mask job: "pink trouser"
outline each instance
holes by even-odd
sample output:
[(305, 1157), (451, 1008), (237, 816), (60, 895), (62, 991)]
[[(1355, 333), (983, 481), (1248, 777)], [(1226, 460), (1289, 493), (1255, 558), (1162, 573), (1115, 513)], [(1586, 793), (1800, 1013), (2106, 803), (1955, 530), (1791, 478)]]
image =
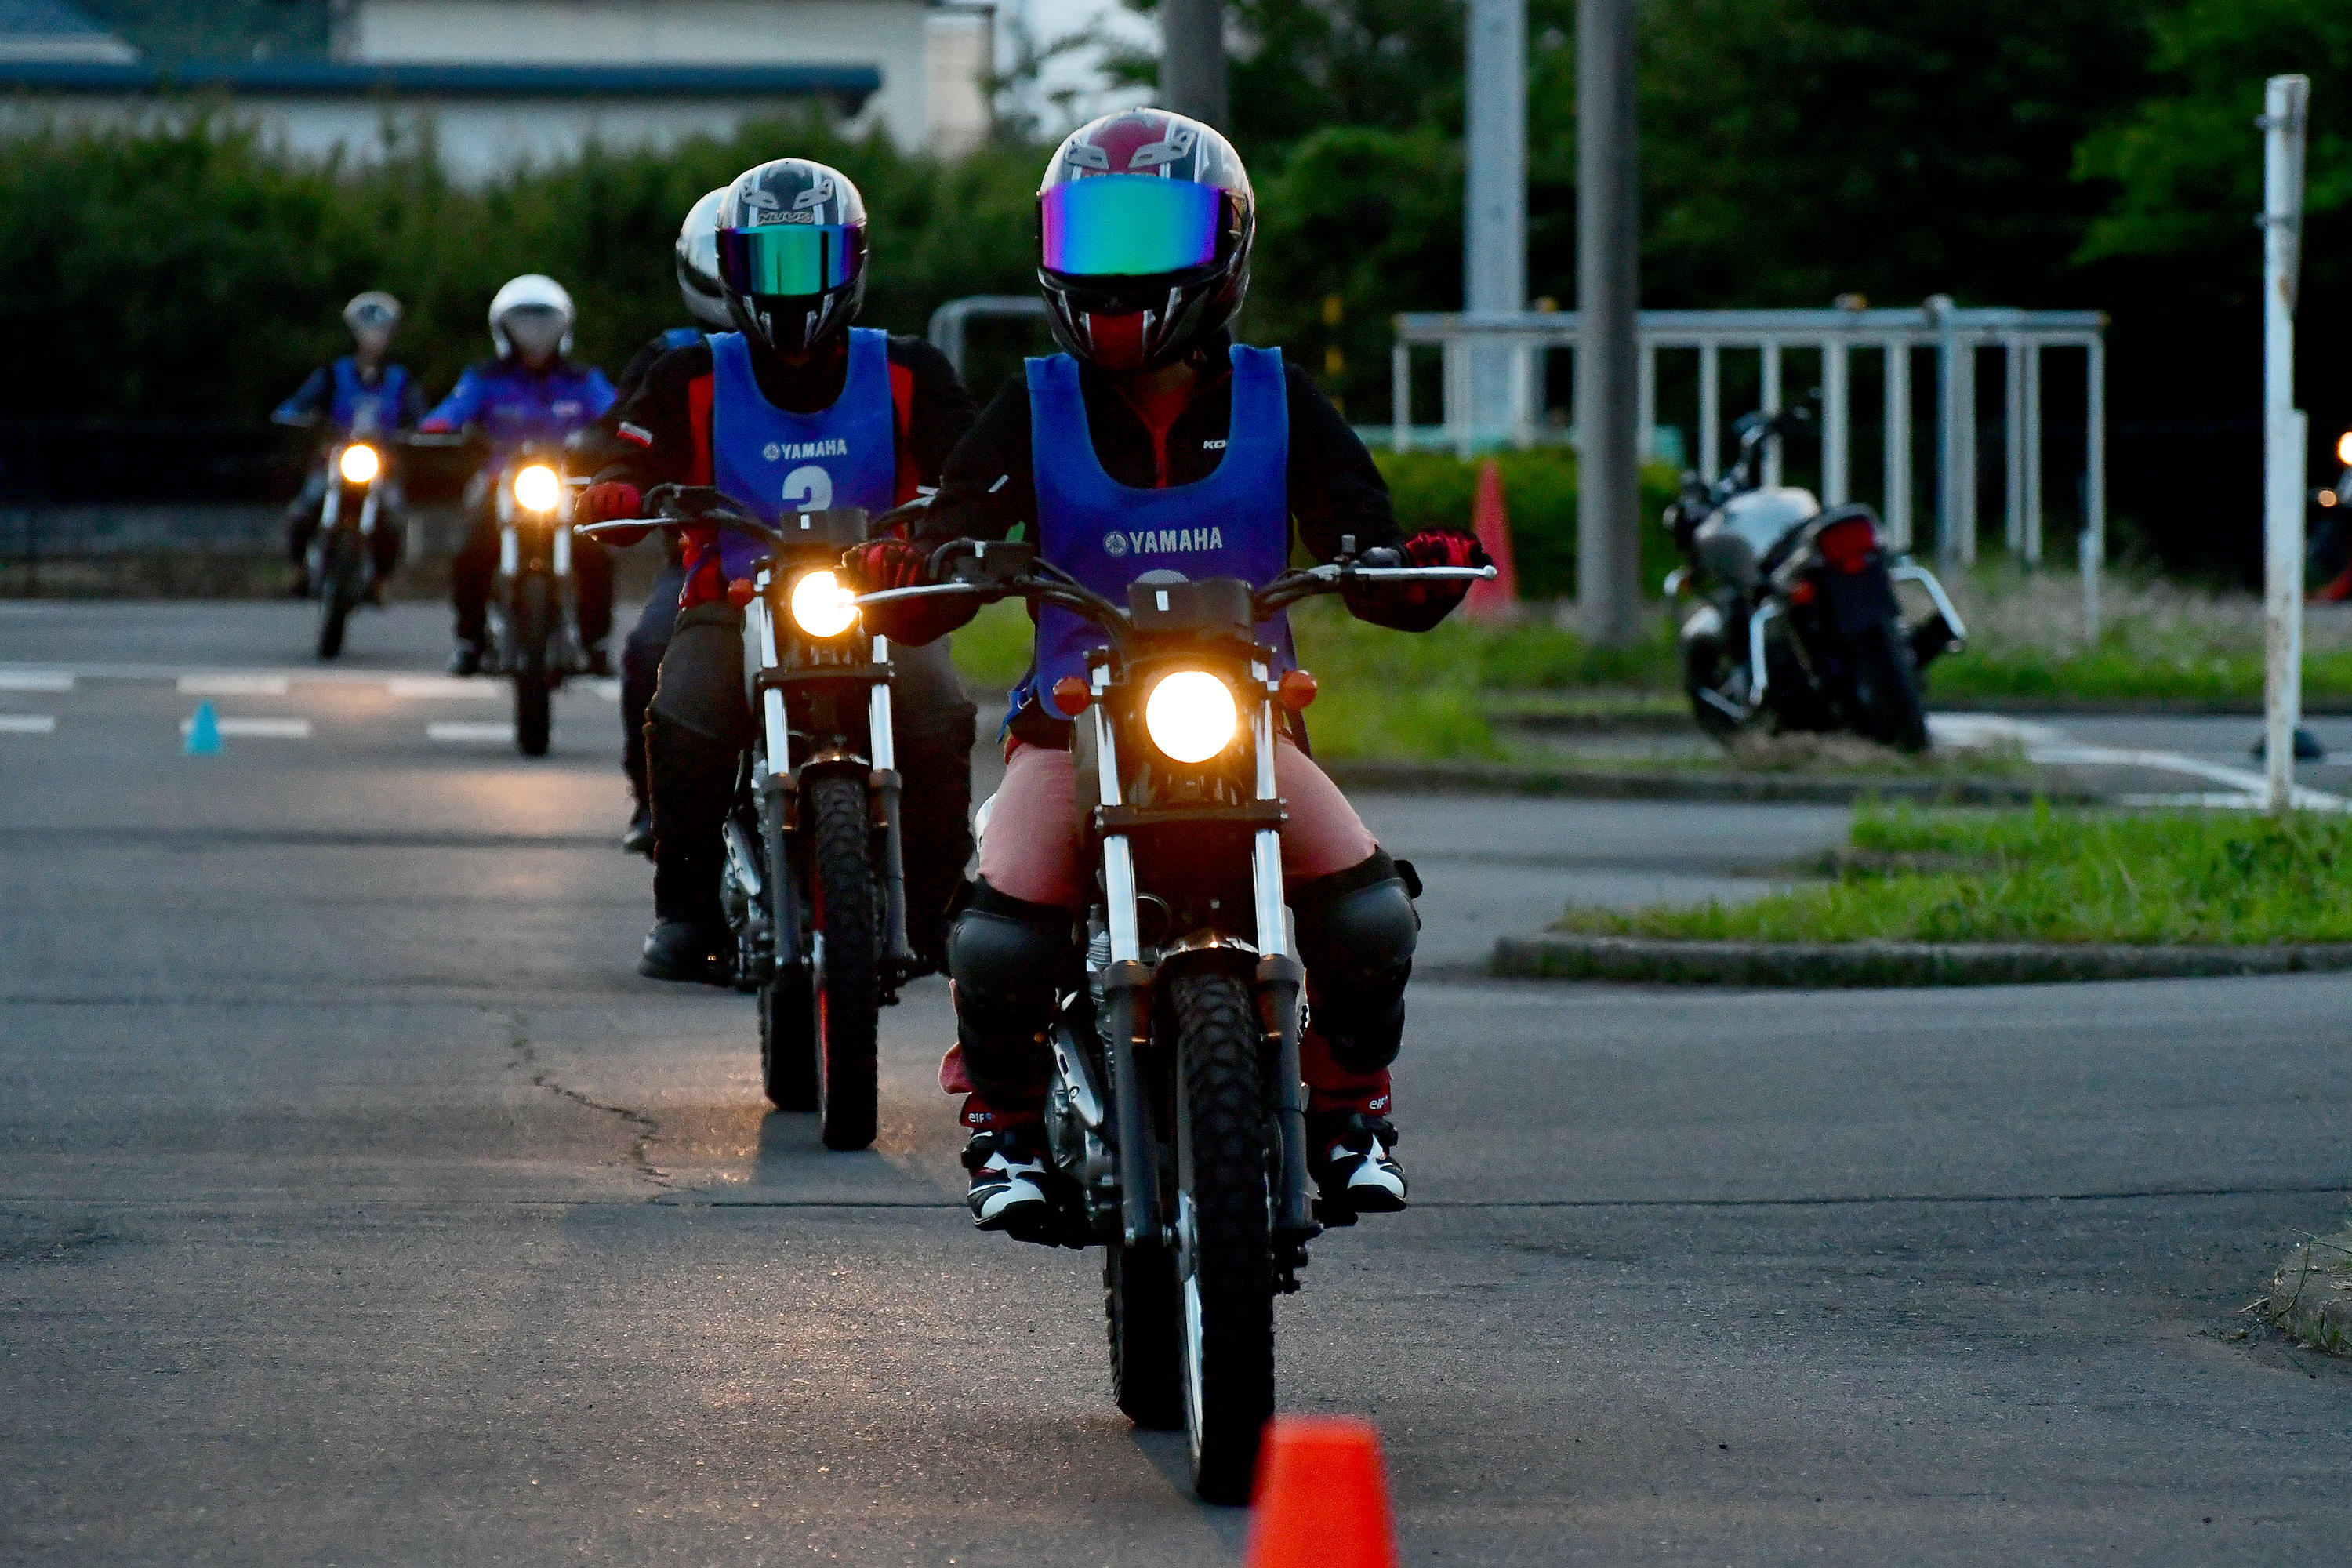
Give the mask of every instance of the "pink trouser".
[[(1014, 742), (1009, 752), (1005, 776), (994, 798), (980, 855), (979, 875), (994, 889), (1014, 899), (1077, 910), (1087, 906), (1092, 879), (1085, 863), (1071, 752)], [(1275, 774), (1289, 818), (1280, 830), (1286, 879), (1294, 885), (1360, 866), (1376, 852), (1377, 843), (1338, 787), (1316, 763), (1286, 738), (1277, 744)], [(1301, 1043), (1303, 1078), (1310, 1088), (1312, 1109), (1386, 1113), (1390, 1107), (1389, 1072), (1351, 1073), (1339, 1066), (1319, 1032), (1310, 1027)], [(975, 1092), (968, 1100), (963, 1121), (975, 1129), (1034, 1116), (1034, 1107), (984, 1103)], [(955, 1050), (942, 1065), (941, 1086), (953, 1094), (971, 1089)]]

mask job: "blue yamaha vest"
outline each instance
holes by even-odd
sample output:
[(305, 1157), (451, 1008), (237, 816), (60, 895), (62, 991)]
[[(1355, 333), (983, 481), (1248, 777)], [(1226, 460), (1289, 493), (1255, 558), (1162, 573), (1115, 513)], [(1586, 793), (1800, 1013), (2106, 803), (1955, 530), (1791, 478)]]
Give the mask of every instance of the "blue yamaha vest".
[[(1234, 344), (1230, 350), (1233, 376), (1231, 423), (1223, 458), (1208, 476), (1185, 486), (1150, 489), (1123, 486), (1105, 473), (1092, 442), (1076, 362), (1066, 354), (1026, 360), (1040, 556), (1123, 606), (1129, 584), (1148, 571), (1173, 570), (1192, 580), (1228, 575), (1260, 586), (1286, 570), (1289, 549), (1286, 385), (1280, 351)], [(1067, 610), (1049, 605), (1039, 609), (1032, 671), (1010, 695), (1013, 710), (1041, 696), (1064, 676), (1085, 676), (1085, 653), (1106, 640), (1093, 626)], [(1279, 615), (1257, 627), (1259, 637), (1276, 652), (1277, 671), (1297, 664), (1286, 617)]]
[(683, 327), (666, 329), (662, 335), (665, 351), (673, 352), (691, 346), (702, 341), (704, 334), (698, 329)]
[(372, 388), (363, 382), (353, 356), (340, 357), (332, 364), (333, 390), (329, 416), (333, 428), (345, 433), (384, 433), (398, 427), (408, 374), (401, 364), (385, 365), (379, 382)]
[[(849, 333), (848, 363), (842, 392), (831, 406), (803, 415), (775, 407), (761, 395), (753, 373), (748, 343), (740, 333), (712, 335), (713, 386), (711, 426), (714, 484), (766, 522), (785, 513), (857, 506), (875, 516), (893, 506), (897, 491), (896, 420), (890, 383), (887, 332), (853, 327)], [(748, 575), (762, 547), (738, 533), (721, 532), (721, 569), (730, 579)]]

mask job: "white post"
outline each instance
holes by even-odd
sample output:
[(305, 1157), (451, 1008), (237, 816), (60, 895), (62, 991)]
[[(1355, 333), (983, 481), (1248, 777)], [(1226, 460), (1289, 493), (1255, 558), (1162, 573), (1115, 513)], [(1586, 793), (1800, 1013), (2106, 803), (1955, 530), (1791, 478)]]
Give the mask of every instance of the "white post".
[(2095, 647), (2101, 634), (2099, 590), (2104, 561), (2104, 530), (2105, 505), (2105, 447), (2104, 338), (2095, 335), (2087, 342), (2086, 388), (2086, 465), (2084, 486), (2084, 525), (2078, 542), (2078, 556), (2084, 602), (2084, 637), (2087, 644)]
[(1898, 551), (1907, 553), (1913, 550), (1911, 439), (1910, 345), (1907, 339), (1889, 340), (1885, 346), (1884, 399), (1883, 515), (1889, 533)]
[(1977, 498), (1976, 344), (1971, 341), (1958, 339), (1953, 377), (1957, 405), (1954, 512), (1959, 563), (1972, 567), (1977, 561), (1979, 525)]
[(1714, 339), (1704, 340), (1700, 348), (1698, 442), (1697, 471), (1710, 483), (1718, 476), (1720, 438), (1720, 376), (1719, 346)]
[[(1759, 404), (1767, 415), (1778, 413), (1781, 407), (1781, 376), (1780, 344), (1777, 340), (1767, 338), (1761, 345), (1760, 389)], [(1782, 444), (1776, 439), (1767, 444), (1760, 482), (1764, 488), (1780, 487), (1782, 478)]]
[(2039, 342), (2029, 342), (2023, 350), (2023, 422), (2025, 429), (2024, 509), (2024, 537), (2025, 564), (2030, 568), (2040, 567), (2042, 551), (2042, 449), (2041, 400), (2041, 348)]
[(1637, 349), (1638, 362), (1636, 444), (1639, 463), (1645, 465), (1653, 461), (1655, 455), (1657, 403), (1656, 385), (1656, 346), (1644, 341)]
[(1843, 337), (1825, 340), (1822, 344), (1822, 500), (1825, 507), (1843, 506), (1850, 499), (1850, 415), (1848, 391), (1848, 347)]
[(2308, 79), (2293, 74), (2268, 79), (2265, 96), (2264, 248), (2264, 464), (2266, 715), (2265, 738), (2269, 808), (2275, 813), (2290, 809), (2294, 787), (2294, 735), (2299, 722), (2305, 498), (2307, 454), (2305, 416), (2294, 406), (2294, 324), (2303, 198), (2303, 156)]
[(1411, 352), (1408, 344), (1400, 340), (1391, 350), (1392, 415), (1393, 427), (1392, 450), (1402, 453), (1410, 449), (1412, 437), (1411, 416)]
[[(1465, 65), (1467, 97), (1464, 310), (1470, 312), (1515, 313), (1526, 310), (1526, 113), (1527, 73), (1525, 0), (1474, 0), (1468, 8)], [(1517, 363), (1508, 345), (1483, 338), (1471, 350), (1462, 389), (1468, 405), (1463, 420), (1473, 439), (1517, 434)]]
[(2004, 542), (2012, 563), (2029, 559), (2026, 496), (2026, 382), (2024, 363), (2029, 352), (2021, 338), (2011, 333), (2004, 341), (2004, 423), (2005, 426)]

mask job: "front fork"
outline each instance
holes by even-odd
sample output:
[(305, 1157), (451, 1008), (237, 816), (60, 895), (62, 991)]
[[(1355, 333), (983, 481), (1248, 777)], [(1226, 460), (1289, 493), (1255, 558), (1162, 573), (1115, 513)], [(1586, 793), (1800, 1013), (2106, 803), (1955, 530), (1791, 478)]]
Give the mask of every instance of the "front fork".
[[(1255, 988), (1263, 1030), (1276, 1044), (1276, 1081), (1270, 1098), (1280, 1140), (1281, 1171), (1273, 1225), (1277, 1273), (1286, 1289), (1296, 1289), (1296, 1268), (1305, 1261), (1304, 1247), (1321, 1228), (1312, 1216), (1306, 1124), (1307, 1092), (1303, 1082), (1300, 1037), (1306, 973), (1290, 942), (1278, 828), (1261, 827), (1253, 841), (1253, 887), (1259, 953)], [(1261, 694), (1255, 709), (1253, 739), (1256, 755), (1256, 797), (1262, 804), (1277, 801), (1276, 735), (1271, 700)], [(1269, 673), (1260, 666), (1253, 670), (1263, 688)]]

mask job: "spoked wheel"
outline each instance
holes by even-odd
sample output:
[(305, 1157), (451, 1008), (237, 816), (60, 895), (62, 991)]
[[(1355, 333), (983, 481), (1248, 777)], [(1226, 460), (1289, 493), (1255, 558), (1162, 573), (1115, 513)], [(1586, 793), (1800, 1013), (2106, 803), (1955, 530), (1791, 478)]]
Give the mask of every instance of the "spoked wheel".
[(877, 1041), (880, 948), (880, 898), (869, 855), (872, 833), (866, 786), (861, 779), (835, 775), (818, 778), (810, 788), (814, 830), (815, 973), (817, 1093), (822, 1141), (828, 1148), (845, 1151), (867, 1148), (876, 1137), (877, 1115)]
[(1259, 1035), (1250, 987), (1236, 976), (1206, 973), (1183, 975), (1173, 985), (1171, 1004), (1177, 1029), (1178, 1093), (1177, 1272), (1183, 1410), (1196, 1491), (1208, 1502), (1240, 1504), (1249, 1497), (1262, 1428), (1274, 1409), (1274, 1372), (1268, 1124), (1261, 1092), (1257, 1057)]
[(516, 634), (518, 658), (512, 675), (515, 686), (515, 731), (518, 749), (524, 756), (543, 757), (550, 749), (551, 695), (548, 647), (551, 631), (551, 609), (548, 580), (536, 575), (525, 578), (520, 585)]
[(1108, 1247), (1104, 1264), (1105, 1300), (1114, 1396), (1118, 1407), (1139, 1426), (1150, 1429), (1175, 1429), (1185, 1426), (1185, 1398), (1180, 1363), (1181, 1351), (1175, 1258), (1166, 1248), (1155, 1246), (1122, 1247)]
[(1929, 741), (1911, 641), (1898, 619), (1890, 619), (1884, 625), (1864, 629), (1853, 637), (1853, 683), (1858, 727), (1866, 738), (1910, 753), (1927, 750)]
[(348, 544), (339, 537), (330, 542), (322, 556), (317, 588), (319, 598), (316, 654), (322, 661), (338, 658), (345, 641), (346, 624), (355, 598), (350, 579), (353, 576)]

